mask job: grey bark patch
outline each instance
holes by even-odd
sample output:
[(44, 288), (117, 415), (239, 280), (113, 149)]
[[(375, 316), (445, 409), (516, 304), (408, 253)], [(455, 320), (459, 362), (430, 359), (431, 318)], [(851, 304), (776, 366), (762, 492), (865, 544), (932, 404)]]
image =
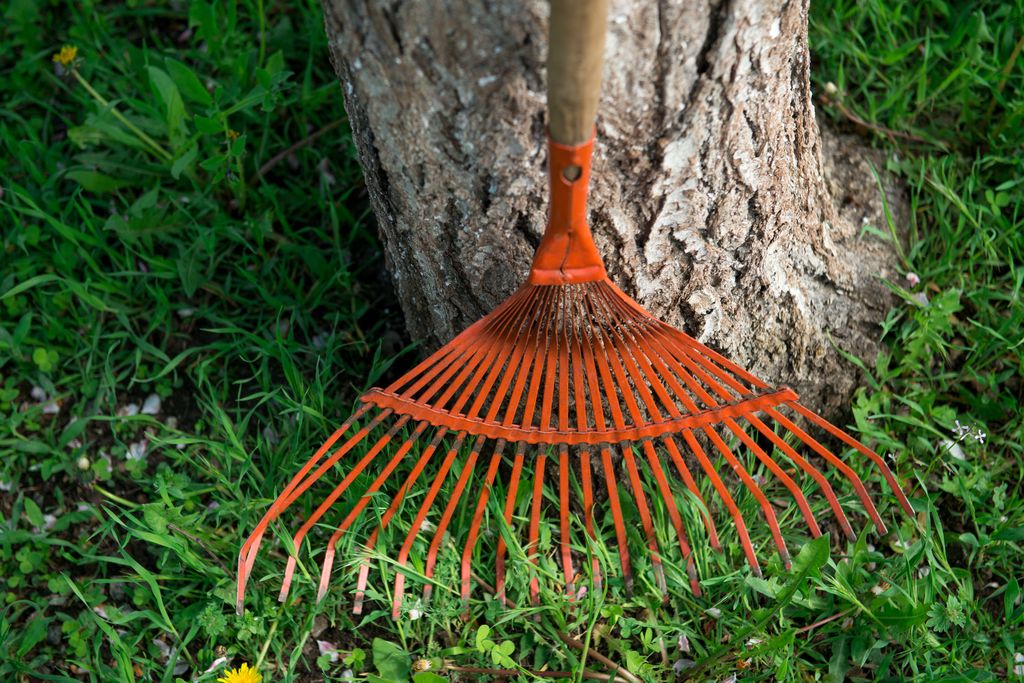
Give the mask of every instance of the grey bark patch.
[[(832, 345), (869, 361), (877, 351), (878, 325), (892, 301), (881, 279), (894, 276), (897, 265), (891, 245), (862, 231), (864, 221), (882, 228), (881, 202), (867, 159), (881, 171), (883, 161), (851, 140), (819, 132), (810, 90), (806, 2), (651, 2), (613, 0), (591, 191), (591, 224), (613, 280), (652, 312), (692, 334), (769, 382), (793, 386), (808, 404), (831, 414), (844, 404), (860, 378)], [(325, 0), (327, 33), (390, 268), (411, 334), (435, 348), (507, 297), (524, 279), (546, 220), (544, 70), (547, 3), (376, 2)], [(902, 191), (887, 179), (886, 194), (900, 225), (907, 213)]]

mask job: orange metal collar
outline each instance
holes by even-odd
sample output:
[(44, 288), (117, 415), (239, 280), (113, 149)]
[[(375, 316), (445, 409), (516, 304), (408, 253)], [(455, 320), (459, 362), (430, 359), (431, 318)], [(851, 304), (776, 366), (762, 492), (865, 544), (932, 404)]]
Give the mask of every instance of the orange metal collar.
[(531, 285), (560, 285), (596, 281), (606, 278), (606, 271), (588, 225), (586, 204), (594, 139), (593, 135), (588, 142), (575, 146), (566, 146), (549, 139), (550, 210), (548, 224), (543, 238), (536, 252), (528, 280)]

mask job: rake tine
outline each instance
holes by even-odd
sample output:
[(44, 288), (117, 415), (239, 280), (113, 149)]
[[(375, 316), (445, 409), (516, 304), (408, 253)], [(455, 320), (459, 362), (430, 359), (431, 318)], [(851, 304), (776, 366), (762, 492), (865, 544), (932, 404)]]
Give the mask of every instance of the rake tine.
[(472, 557), (483, 516), (501, 460), (502, 453), (506, 442), (502, 439), (498, 439), (479, 496), (472, 520), (469, 526), (467, 540), (462, 554), (461, 565), (461, 597), (464, 603), (468, 603), (470, 597), (471, 577), (471, 563)]
[(602, 465), (604, 470), (608, 494), (618, 546), (620, 553), (620, 563), (622, 567), (624, 581), (627, 594), (632, 594), (633, 582), (623, 516), (620, 503), (610, 448), (605, 447), (601, 449)]
[[(690, 430), (684, 430), (682, 434), (687, 444), (696, 457), (729, 511), (735, 526), (749, 565), (756, 576), (762, 576), (762, 571), (758, 561), (742, 514), (721, 478), (693, 434)], [(669, 441), (675, 442), (670, 436)]]
[(742, 482), (754, 496), (760, 506), (764, 518), (768, 525), (782, 561), (787, 570), (791, 567), (791, 560), (789, 552), (781, 533), (774, 510), (764, 493), (735, 456), (721, 437), (713, 428), (706, 425), (703, 429), (717, 449), (725, 458), (734, 471), (740, 478)]
[(437, 525), (434, 535), (428, 550), (424, 574), (427, 580), (423, 588), (423, 602), (429, 601), (432, 594), (433, 584), (428, 580), (432, 579), (438, 551), (445, 533), (463, 492), (473, 472), (484, 438), (479, 435), (471, 448), (469, 457), (463, 467), (454, 489), (444, 509), (441, 519)]
[(810, 529), (812, 537), (816, 538), (821, 535), (821, 531), (806, 499), (799, 487), (789, 475), (785, 473), (775, 460), (768, 455), (733, 419), (729, 418), (723, 422), (731, 432), (740, 439), (771, 472), (776, 475), (787, 489), (792, 493), (800, 511)]
[[(622, 513), (620, 505), (611, 452), (607, 446), (601, 446), (600, 451), (602, 464), (615, 531), (620, 553), (620, 563), (627, 592), (632, 592), (633, 581)], [(585, 374), (590, 391), (591, 405), (597, 429), (605, 430), (605, 420), (601, 393), (599, 388), (592, 344), (582, 346)]]
[(371, 484), (346, 516), (330, 538), (327, 545), (321, 571), (317, 597), (317, 602), (321, 601), (326, 593), (335, 555), (335, 548), (338, 541), (372, 499), (372, 495), (377, 492), (397, 466), (402, 461), (417, 439), (429, 425), (425, 422), (419, 422), (414, 431), (404, 442), (378, 476)]
[[(658, 394), (667, 410), (678, 415), (675, 405), (642, 354), (633, 352), (627, 342), (626, 335), (633, 342), (632, 349), (642, 349), (641, 345), (627, 325), (611, 326), (618, 331), (613, 341), (616, 349), (640, 397), (652, 418), (660, 421), (662, 416), (654, 397), (647, 388), (648, 383)], [(654, 447), (650, 441), (643, 441), (643, 448), (680, 543), (680, 549), (685, 560), (692, 590), (695, 595), (701, 595), (695, 566), (685, 529), (673, 495)], [(628, 392), (628, 386), (616, 358), (612, 356), (615, 373), (626, 399), (627, 406), (635, 424), (642, 424), (643, 417), (635, 400)], [(611, 319), (612, 302), (602, 293), (601, 301), (605, 310), (606, 320)], [(646, 371), (645, 375), (637, 366), (638, 362)], [(664, 593), (667, 599), (667, 585)]]
[[(756, 575), (761, 576), (761, 569), (752, 545), (743, 516), (712, 464), (690, 430), (683, 430), (682, 435), (696, 457), (732, 516), (749, 564)], [(702, 400), (714, 402), (685, 370), (680, 367), (669, 350), (657, 342), (657, 330), (653, 330), (654, 334), (651, 347), (656, 352), (659, 347), (667, 353), (663, 358), (686, 383), (689, 387), (700, 395)], [(692, 413), (696, 413), (700, 410), (692, 399), (675, 380), (669, 372), (666, 377), (670, 382), (686, 409)], [(673, 439), (670, 435), (666, 440), (671, 446), (669, 450), (677, 467), (684, 478), (689, 478), (695, 491), (696, 487), (680, 454)]]
[(570, 473), (568, 448), (564, 444), (559, 447), (559, 501), (560, 523), (560, 549), (564, 575), (566, 593), (571, 599), (574, 593), (574, 575), (571, 554), (570, 521), (569, 512), (570, 507), (569, 494), (569, 479)]
[[(701, 513), (702, 518), (709, 535), (709, 540), (713, 550), (722, 551), (713, 519), (707, 510), (705, 501), (674, 441), (668, 437), (663, 440), (679, 473), (687, 487), (697, 498), (705, 508)], [(661, 398), (663, 404), (673, 418), (681, 417), (681, 413), (658, 379), (659, 375), (653, 370), (645, 357), (648, 352), (644, 350), (645, 344), (635, 339), (634, 349), (639, 352), (635, 354), (636, 362), (642, 364), (645, 375)], [(651, 353), (649, 360), (656, 365), (661, 376), (667, 381), (674, 392), (683, 399), (686, 406), (692, 413), (697, 411), (695, 403), (685, 403), (687, 396), (685, 391), (678, 383), (664, 364), (651, 344), (646, 344)], [(662, 418), (651, 396), (651, 401), (646, 405), (656, 419)], [(679, 514), (672, 497), (667, 497), (671, 514), (673, 509)], [(635, 381), (638, 387), (643, 385)], [(623, 326), (628, 330), (628, 326)]]
[[(510, 529), (522, 470), (525, 456), (526, 443), (518, 442), (516, 448), (510, 480), (503, 512), (503, 517), (506, 527)], [(503, 535), (499, 535), (495, 561), (496, 573), (496, 579), (495, 586), (497, 597), (503, 606), (507, 604), (505, 593), (505, 559), (506, 543)]]
[(328, 458), (327, 467), (321, 467), (309, 480), (305, 480), (306, 475), (323, 457), (340, 437), (344, 435), (355, 421), (362, 417), (371, 407), (364, 403), (316, 452), (312, 458), (296, 473), (285, 488), (272, 504), (240, 549), (238, 560), (238, 574), (236, 600), (236, 612), (242, 614), (245, 589), (263, 536), (269, 524), (287, 509), (293, 501), (318, 479), (322, 474), (383, 420), (391, 414), (390, 410), (382, 411), (366, 426), (360, 430)]
[[(558, 418), (559, 430), (568, 433), (571, 429), (569, 422), (569, 382), (570, 372), (569, 351), (571, 344), (571, 327), (570, 300), (574, 287), (564, 287), (562, 293), (560, 304), (561, 333), (558, 339), (558, 361), (559, 373), (555, 376), (558, 381)], [(560, 444), (558, 453), (559, 469), (559, 491), (560, 551), (565, 582), (565, 591), (571, 601), (574, 593), (574, 577), (571, 554), (569, 480), (569, 456), (568, 447), (564, 444)]]
[(816, 481), (829, 503), (844, 533), (849, 540), (855, 540), (856, 537), (832, 487), (822, 472), (800, 455), (771, 429), (753, 414), (748, 414), (745, 419), (765, 436), (789, 458)]
[(723, 552), (716, 527), (705, 499), (698, 487), (688, 466), (673, 439), (666, 437), (663, 441), (674, 465), (687, 488), (697, 499), (701, 505), (700, 514), (709, 536), (709, 543), (714, 551)]
[[(585, 528), (591, 540), (596, 540), (594, 528), (594, 507), (592, 478), (590, 458), (591, 452), (585, 449), (580, 452), (580, 473), (583, 498)], [(602, 578), (599, 561), (596, 554), (592, 552), (592, 565), (593, 583), (596, 591), (600, 592), (602, 587)]]
[(442, 373), (427, 392), (418, 397), (418, 401), (429, 401), (443, 385), (457, 371), (461, 371), (439, 398), (430, 402), (434, 407), (442, 409), (472, 375), (471, 381), (463, 388), (456, 405), (452, 407), (452, 412), (459, 412), (471, 396), (473, 391), (484, 377), (483, 370), (494, 369), (493, 359), (504, 347), (505, 338), (496, 333), (500, 330), (507, 333), (517, 321), (510, 318), (509, 325), (495, 325), (495, 334), (481, 340), (473, 348), (471, 354), (459, 363), (454, 363)]
[[(587, 417), (587, 402), (585, 390), (584, 371), (581, 348), (583, 341), (583, 332), (579, 326), (575, 326), (569, 343), (573, 378), (577, 431), (585, 431), (591, 427)], [(593, 516), (594, 507), (590, 458), (591, 454), (589, 449), (583, 448), (580, 452), (580, 473), (583, 501), (585, 529), (591, 540), (596, 540)], [(599, 561), (595, 553), (591, 558), (593, 581), (596, 590), (601, 591), (602, 580)], [(572, 288), (573, 298), (572, 305), (574, 322), (580, 307), (580, 288)]]
[[(366, 467), (394, 437), (397, 433), (409, 420), (409, 416), (402, 416), (377, 442), (352, 469), (343, 480), (319, 506), (300, 528), (293, 537), (292, 545), (296, 553), (289, 556), (285, 571), (279, 596), (279, 601), (284, 602), (287, 597), (297, 561), (297, 556), (304, 538), (308, 532)], [(406, 450), (411, 446), (412, 438), (406, 440), (407, 446), (403, 446)]]
[[(441, 441), (447, 432), (447, 428), (441, 426), (438, 430), (433, 439), (423, 452), (397, 493), (369, 538), (366, 545), (367, 554), (375, 548), (379, 535), (388, 525), (401, 504), (405, 496), (414, 484), (433, 455)], [(364, 557), (360, 563), (356, 592), (352, 610), (354, 614), (361, 614), (369, 572), (369, 557)]]
[[(790, 554), (781, 533), (773, 508), (759, 487), (718, 434), (709, 424), (701, 427), (740, 478), (742, 482), (755, 497), (761, 507), (762, 513), (768, 525), (784, 565), (788, 568), (790, 564)], [(689, 373), (684, 371), (680, 375), (687, 384), (705, 403), (713, 407), (718, 405), (717, 401), (700, 386)], [(678, 358), (690, 369), (707, 381), (707, 376), (686, 357)], [(713, 390), (724, 390), (711, 379), (709, 383)], [(689, 402), (688, 396), (682, 395), (682, 400)], [(694, 410), (696, 406), (687, 405), (687, 409)], [(816, 523), (812, 525), (812, 530), (816, 528)]]
[[(625, 428), (625, 420), (618, 401), (615, 396), (615, 384), (634, 420), (634, 424), (642, 424), (639, 414), (639, 408), (634, 399), (618, 356), (612, 352), (615, 347), (612, 339), (606, 338), (602, 333), (602, 340), (605, 353), (597, 355), (598, 367), (608, 391), (608, 399), (615, 427), (619, 429)], [(656, 582), (663, 595), (667, 600), (667, 585), (651, 516), (632, 448), (629, 444), (623, 444), (621, 448), (624, 462), (650, 552)], [(590, 308), (593, 315), (598, 318), (596, 304)], [(609, 364), (612, 370), (609, 374)]]
[(857, 473), (828, 449), (781, 413), (773, 408), (768, 408), (764, 412), (781, 426), (799, 439), (840, 471), (853, 486), (867, 513), (880, 534), (886, 534), (886, 528), (865, 486)]
[[(547, 459), (546, 453), (542, 450), (536, 455), (534, 484), (532, 494), (528, 544), (527, 549), (528, 560), (536, 567), (538, 563), (539, 545), (539, 527), (541, 507), (543, 500), (544, 471)], [(539, 605), (539, 580), (534, 570), (529, 586), (531, 597), (531, 604)]]
[(405, 575), (401, 570), (406, 564), (410, 550), (422, 526), (423, 522), (439, 491), (463, 442), (465, 436), (465, 432), (459, 432), (456, 437), (434, 479), (419, 509), (400, 550), (397, 564), (399, 568), (395, 576), (394, 592), (392, 608), (392, 615), (395, 619), (399, 618), (405, 580)]
[(795, 402), (788, 402), (783, 404), (795, 410), (803, 416), (845, 443), (859, 451), (874, 462), (886, 480), (907, 516), (914, 517), (913, 509), (887, 464), (879, 455), (837, 427), (828, 422), (809, 409)]
[[(516, 314), (528, 298), (530, 293), (527, 287), (522, 287), (495, 310), (493, 314), (479, 320), (458, 335), (450, 342), (439, 349), (409, 372), (399, 378), (385, 390), (389, 393), (400, 394), (410, 397), (420, 390), (428, 381), (445, 367), (453, 363), (467, 347), (471, 346), (480, 337), (483, 330), (489, 327), (496, 321), (508, 317), (512, 319), (517, 318)], [(430, 374), (425, 379), (422, 374), (429, 370)], [(421, 378), (410, 385), (417, 377)], [(403, 386), (407, 389), (400, 391)]]

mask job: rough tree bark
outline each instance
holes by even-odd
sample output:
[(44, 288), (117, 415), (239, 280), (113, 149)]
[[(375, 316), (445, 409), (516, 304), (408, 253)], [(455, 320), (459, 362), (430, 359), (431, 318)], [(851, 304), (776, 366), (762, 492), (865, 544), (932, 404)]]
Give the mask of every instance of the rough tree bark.
[[(871, 358), (889, 297), (879, 278), (895, 276), (895, 256), (886, 242), (860, 234), (863, 221), (882, 226), (881, 203), (865, 154), (841, 139), (820, 135), (810, 92), (806, 0), (613, 0), (591, 194), (591, 226), (613, 279), (645, 307), (771, 381), (792, 385), (808, 403), (829, 412), (843, 403), (857, 382), (856, 370), (833, 347)], [(412, 336), (441, 344), (509, 295), (524, 279), (546, 219), (544, 77), (547, 5), (542, 1), (324, 0), (330, 45), (394, 282)]]

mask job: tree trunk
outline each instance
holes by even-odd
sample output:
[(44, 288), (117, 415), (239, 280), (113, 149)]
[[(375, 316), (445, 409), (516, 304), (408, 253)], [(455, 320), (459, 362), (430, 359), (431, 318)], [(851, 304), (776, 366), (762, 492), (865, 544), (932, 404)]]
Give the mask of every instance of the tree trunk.
[[(794, 387), (808, 404), (831, 412), (846, 400), (857, 382), (856, 368), (841, 358), (836, 346), (867, 360), (873, 357), (889, 297), (879, 278), (893, 278), (896, 265), (891, 245), (861, 233), (862, 222), (884, 227), (879, 193), (864, 154), (845, 141), (819, 133), (810, 91), (806, 1), (612, 0), (591, 196), (591, 226), (613, 280), (652, 312), (770, 381)], [(546, 220), (544, 68), (547, 6), (545, 2), (325, 0), (327, 33), (391, 271), (411, 335), (432, 345), (442, 344), (513, 292), (525, 277)]]

